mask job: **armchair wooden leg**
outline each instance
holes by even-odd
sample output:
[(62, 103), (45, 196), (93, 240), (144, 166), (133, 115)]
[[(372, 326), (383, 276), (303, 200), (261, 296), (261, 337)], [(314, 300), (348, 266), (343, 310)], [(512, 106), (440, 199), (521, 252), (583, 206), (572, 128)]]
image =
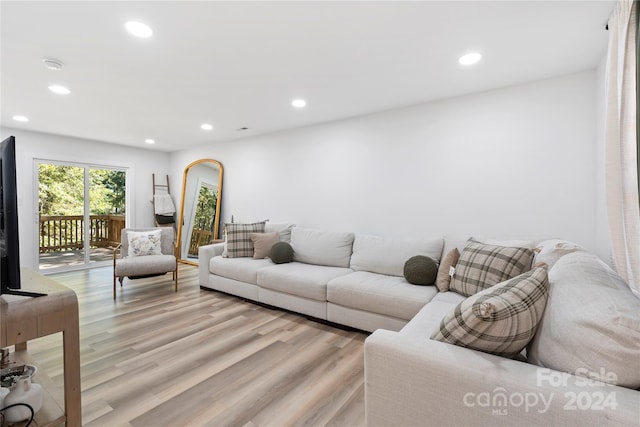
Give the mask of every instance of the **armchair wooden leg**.
[(116, 277), (119, 283), (120, 283), (120, 287), (122, 287), (124, 277), (117, 277), (116, 276), (114, 272), (113, 281), (113, 298), (115, 301), (116, 297)]
[(175, 292), (177, 292), (178, 288), (178, 270), (177, 267), (174, 274), (175, 280)]

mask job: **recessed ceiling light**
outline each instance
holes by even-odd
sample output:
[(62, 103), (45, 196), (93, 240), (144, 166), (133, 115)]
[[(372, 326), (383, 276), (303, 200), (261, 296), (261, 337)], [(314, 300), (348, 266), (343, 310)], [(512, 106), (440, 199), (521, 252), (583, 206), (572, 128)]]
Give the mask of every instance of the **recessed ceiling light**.
[(57, 94), (59, 94), (66, 95), (71, 93), (71, 92), (67, 87), (59, 85), (52, 85), (48, 87), (49, 90)]
[(306, 106), (306, 101), (303, 99), (296, 99), (291, 102), (291, 105), (296, 108), (302, 108)]
[(43, 59), (43, 62), (46, 67), (51, 70), (57, 71), (61, 69), (63, 65), (61, 61), (54, 59), (47, 58)]
[(125, 27), (129, 33), (135, 36), (142, 38), (147, 38), (152, 36), (153, 32), (151, 28), (147, 25), (141, 22), (137, 21), (129, 21), (125, 23)]
[(213, 126), (211, 124), (205, 123), (201, 125), (201, 129), (209, 131), (213, 129)]
[(145, 139), (145, 141), (144, 142), (148, 144), (155, 144), (155, 140), (151, 139)]
[(476, 63), (480, 61), (482, 57), (481, 53), (476, 52), (472, 52), (464, 55), (459, 58), (459, 63), (462, 65), (471, 65)]
[(11, 118), (14, 120), (20, 122), (28, 122), (29, 120), (26, 116), (20, 115), (15, 115)]

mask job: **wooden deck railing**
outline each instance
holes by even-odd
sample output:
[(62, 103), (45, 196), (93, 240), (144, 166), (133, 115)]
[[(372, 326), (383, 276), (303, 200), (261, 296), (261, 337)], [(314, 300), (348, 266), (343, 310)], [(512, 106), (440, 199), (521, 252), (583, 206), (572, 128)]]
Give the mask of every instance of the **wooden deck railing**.
[[(46, 253), (62, 251), (83, 249), (84, 244), (84, 218), (81, 214), (76, 216), (40, 216), (39, 241), (39, 249), (40, 253)], [(90, 223), (90, 247), (103, 247), (116, 246), (120, 241), (121, 230), (125, 227), (125, 217), (120, 215), (92, 215), (89, 217)]]
[(189, 248), (189, 255), (193, 255), (198, 256), (198, 248), (201, 246), (208, 245), (212, 241), (212, 237), (213, 233), (207, 230), (197, 229), (193, 228)]

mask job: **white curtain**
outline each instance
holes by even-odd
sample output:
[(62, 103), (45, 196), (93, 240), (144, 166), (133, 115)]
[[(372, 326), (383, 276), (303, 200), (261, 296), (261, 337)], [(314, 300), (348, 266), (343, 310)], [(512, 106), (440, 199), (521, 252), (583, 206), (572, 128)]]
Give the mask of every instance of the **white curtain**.
[(610, 36), (607, 63), (606, 86), (606, 117), (605, 121), (607, 209), (611, 239), (613, 260), (617, 271), (627, 282), (633, 291), (640, 295), (640, 213), (638, 177), (636, 106), (636, 57), (637, 1), (619, 0), (608, 23)]

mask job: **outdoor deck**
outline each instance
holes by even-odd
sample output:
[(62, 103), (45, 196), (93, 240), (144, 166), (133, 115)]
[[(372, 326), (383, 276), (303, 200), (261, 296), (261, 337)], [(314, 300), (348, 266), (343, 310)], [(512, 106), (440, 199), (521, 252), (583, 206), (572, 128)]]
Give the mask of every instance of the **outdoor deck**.
[(122, 230), (125, 226), (125, 217), (121, 215), (90, 215), (86, 229), (85, 226), (85, 217), (81, 215), (51, 216), (41, 215), (39, 231), (39, 269), (46, 269), (84, 265), (84, 252), (85, 232), (90, 242), (90, 262), (100, 262), (113, 260), (113, 248), (119, 244)]
[[(44, 253), (39, 255), (39, 265), (40, 269), (46, 269), (67, 266), (75, 266), (84, 264), (84, 250), (67, 250), (69, 251)], [(113, 248), (103, 247), (101, 248), (90, 248), (90, 262), (111, 261), (113, 258)]]

